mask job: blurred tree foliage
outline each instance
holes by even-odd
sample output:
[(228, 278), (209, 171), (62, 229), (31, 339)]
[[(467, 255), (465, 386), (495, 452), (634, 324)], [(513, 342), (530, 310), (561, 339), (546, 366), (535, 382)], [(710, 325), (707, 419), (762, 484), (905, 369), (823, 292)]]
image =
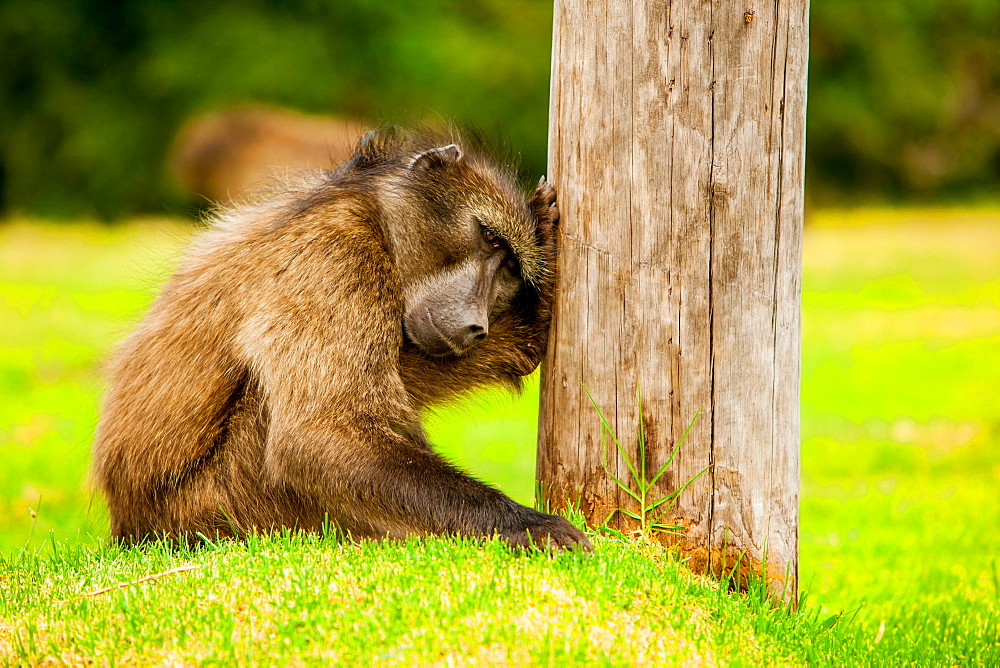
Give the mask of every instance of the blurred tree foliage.
[(968, 196), (997, 196), (1000, 182), (1000, 0), (813, 0), (811, 7), (810, 63), (807, 138), (807, 192), (814, 201), (825, 202), (878, 197), (950, 200)]
[(538, 174), (544, 164), (552, 3), (532, 0), (425, 0), (406, 2), (353, 0), (0, 0), (0, 127), (0, 172), (8, 210), (60, 216), (85, 213), (110, 218), (144, 212), (174, 211), (182, 204), (165, 168), (169, 143), (182, 123), (192, 115), (234, 105), (263, 103), (319, 113), (335, 113), (376, 121), (420, 120), (447, 117), (474, 124), (495, 137), (500, 127), (508, 145), (525, 153), (524, 160)]
[[(375, 120), (453, 118), (476, 125), (520, 154), (529, 174), (544, 172), (551, 23), (551, 0), (215, 0), (0, 0), (0, 182), (5, 210), (45, 215), (114, 217), (179, 210), (185, 203), (170, 182), (165, 165), (169, 143), (182, 123), (193, 115), (239, 104), (260, 103)], [(1000, 22), (1000, 3), (995, 0), (813, 0), (808, 134), (808, 184), (813, 201), (920, 196), (943, 198), (980, 194), (996, 185), (1000, 171), (1000, 63), (996, 33)]]

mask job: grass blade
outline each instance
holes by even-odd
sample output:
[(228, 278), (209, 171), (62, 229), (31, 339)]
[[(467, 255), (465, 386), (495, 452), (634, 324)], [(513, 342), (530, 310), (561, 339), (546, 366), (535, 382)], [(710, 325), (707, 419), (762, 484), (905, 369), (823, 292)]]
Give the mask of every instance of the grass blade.
[[(613, 429), (593, 397), (585, 385), (581, 384), (589, 399), (597, 412), (603, 428), (607, 430), (611, 435), (617, 450), (624, 460), (631, 475), (634, 480), (640, 480), (639, 476), (632, 462)], [(604, 458), (604, 466), (607, 471), (608, 468), (606, 458)], [(603, 431), (602, 433), (602, 444), (603, 442)], [(603, 445), (602, 447), (602, 455), (603, 453)]]
[(660, 468), (650, 482), (650, 485), (655, 484), (674, 460), (679, 449), (686, 440), (696, 421), (701, 412), (701, 408), (696, 410), (694, 416), (678, 441), (677, 441), (668, 458)]
[(608, 476), (623, 490), (635, 499), (638, 503), (642, 504), (642, 498), (628, 486), (618, 478), (608, 473)]

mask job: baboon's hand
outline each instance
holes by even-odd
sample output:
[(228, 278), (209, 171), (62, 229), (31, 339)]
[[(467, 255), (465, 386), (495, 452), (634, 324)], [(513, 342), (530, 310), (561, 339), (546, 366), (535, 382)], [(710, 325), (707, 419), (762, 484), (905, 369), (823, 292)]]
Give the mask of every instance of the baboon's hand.
[(531, 209), (537, 221), (537, 229), (540, 245), (552, 256), (548, 259), (555, 260), (554, 255), (556, 240), (555, 232), (560, 218), (555, 188), (543, 176), (540, 180), (536, 189), (529, 203)]
[[(523, 377), (534, 371), (544, 356), (546, 351), (555, 295), (557, 256), (557, 226), (560, 216), (554, 187), (542, 177), (528, 204), (536, 226), (536, 244), (540, 252), (543, 269), (531, 284), (526, 283), (512, 307), (517, 347), (523, 355), (507, 357), (514, 362), (508, 367), (514, 377)], [(519, 543), (511, 536), (505, 535), (514, 545)]]
[(547, 269), (542, 278), (535, 286), (539, 301), (537, 317), (545, 322), (545, 327), (547, 331), (551, 305), (555, 290), (555, 279), (558, 250), (558, 235), (557, 228), (560, 218), (555, 188), (542, 176), (529, 204), (536, 221), (536, 235)]
[(527, 548), (532, 547), (552, 551), (561, 551), (567, 549), (581, 549), (587, 552), (592, 552), (593, 548), (590, 542), (583, 533), (564, 518), (557, 516), (538, 513), (538, 521), (522, 530), (507, 532), (501, 535), (513, 546)]

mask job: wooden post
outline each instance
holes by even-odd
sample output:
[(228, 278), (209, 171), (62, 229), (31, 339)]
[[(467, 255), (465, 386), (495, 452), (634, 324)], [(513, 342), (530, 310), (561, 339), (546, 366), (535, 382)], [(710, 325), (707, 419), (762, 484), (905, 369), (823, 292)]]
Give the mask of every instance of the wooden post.
[[(599, 418), (583, 390), (588, 389), (636, 461), (638, 420), (637, 387), (641, 385), (649, 471), (657, 470), (698, 410), (702, 411), (672, 468), (656, 485), (655, 496), (668, 494), (710, 464), (711, 468), (688, 488), (665, 519), (687, 527), (679, 542), (694, 568), (720, 574), (737, 564), (760, 573), (765, 552), (769, 582), (794, 594), (797, 574), (799, 462), (800, 293), (808, 0), (556, 0), (550, 110), (549, 175), (558, 188), (562, 226), (556, 313), (542, 379), (538, 472), (543, 498), (555, 508), (578, 503), (592, 525), (601, 523), (616, 507), (637, 511), (639, 506), (610, 479), (601, 463)], [(610, 473), (634, 486), (626, 464), (611, 448), (607, 456)], [(635, 526), (616, 518), (611, 524), (630, 531)]]

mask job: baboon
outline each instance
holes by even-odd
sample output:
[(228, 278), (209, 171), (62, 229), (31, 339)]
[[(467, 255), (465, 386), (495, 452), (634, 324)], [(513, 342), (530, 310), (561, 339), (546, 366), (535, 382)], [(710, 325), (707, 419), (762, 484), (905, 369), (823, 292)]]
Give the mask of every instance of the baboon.
[(514, 388), (537, 367), (546, 348), (553, 291), (558, 212), (554, 189), (543, 179), (527, 202), (508, 169), (500, 166), (478, 145), (453, 132), (381, 132), (366, 135), (345, 164), (217, 214), (210, 229), (201, 234), (138, 328), (115, 355), (94, 447), (94, 478), (108, 500), (113, 538), (129, 543), (164, 535), (236, 536), (283, 527), (317, 531), (328, 521), (356, 539), (397, 538), (410, 534), (496, 535), (516, 546), (591, 547), (584, 535), (566, 520), (521, 505), (448, 463), (431, 449), (420, 421), (424, 408), (475, 387), (497, 382)]
[(341, 162), (349, 157), (353, 146), (364, 132), (362, 122), (334, 117), (311, 116), (285, 110), (262, 107), (244, 107), (220, 111), (192, 119), (183, 125), (170, 150), (170, 167), (179, 184), (187, 193), (197, 195), (216, 203), (227, 203), (237, 200), (282, 172), (293, 172)]

